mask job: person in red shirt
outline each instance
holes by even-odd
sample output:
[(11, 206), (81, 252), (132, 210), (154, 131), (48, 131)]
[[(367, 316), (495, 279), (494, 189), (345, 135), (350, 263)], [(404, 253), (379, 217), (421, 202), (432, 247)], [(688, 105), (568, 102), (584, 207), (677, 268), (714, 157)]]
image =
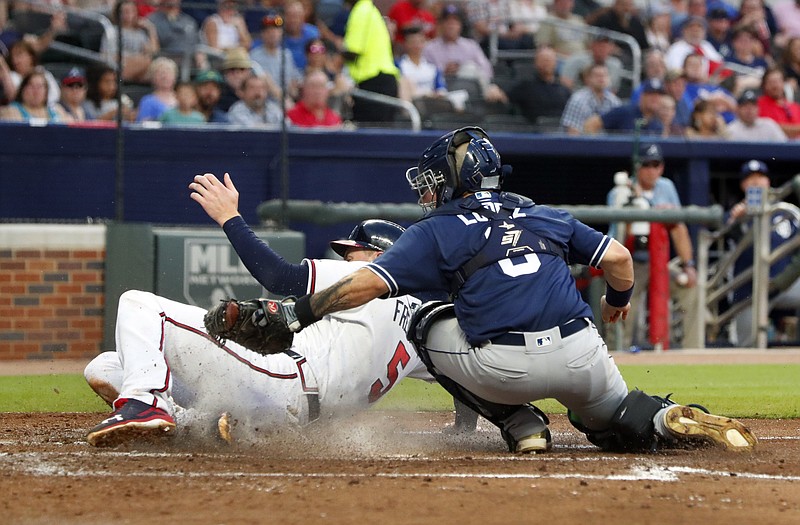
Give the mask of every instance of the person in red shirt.
[(769, 118), (777, 122), (789, 139), (800, 136), (800, 104), (787, 100), (784, 89), (785, 79), (783, 71), (779, 68), (774, 67), (769, 69), (763, 74), (761, 85), (762, 94), (758, 100), (759, 116)]
[(396, 27), (394, 34), (395, 41), (402, 44), (404, 40), (403, 30), (409, 27), (420, 27), (429, 39), (436, 37), (436, 21), (434, 15), (423, 7), (426, 0), (398, 0), (390, 9), (388, 16), (395, 23)]
[(308, 73), (303, 82), (301, 99), (292, 109), (287, 112), (287, 116), (291, 124), (300, 127), (338, 127), (342, 125), (342, 119), (337, 113), (328, 107), (328, 99), (330, 92), (328, 77), (322, 71), (316, 70)]

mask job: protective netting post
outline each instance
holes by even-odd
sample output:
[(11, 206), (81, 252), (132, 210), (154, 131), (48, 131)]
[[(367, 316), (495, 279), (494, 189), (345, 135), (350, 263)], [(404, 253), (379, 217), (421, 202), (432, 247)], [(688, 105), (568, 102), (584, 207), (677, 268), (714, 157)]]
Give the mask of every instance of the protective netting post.
[(669, 273), (668, 269), (669, 251), (669, 238), (667, 229), (663, 223), (651, 223), (650, 228), (649, 244), (650, 264), (649, 299), (648, 303), (650, 316), (650, 341), (654, 346), (656, 350), (664, 350), (669, 348), (669, 302), (670, 298), (669, 289)]

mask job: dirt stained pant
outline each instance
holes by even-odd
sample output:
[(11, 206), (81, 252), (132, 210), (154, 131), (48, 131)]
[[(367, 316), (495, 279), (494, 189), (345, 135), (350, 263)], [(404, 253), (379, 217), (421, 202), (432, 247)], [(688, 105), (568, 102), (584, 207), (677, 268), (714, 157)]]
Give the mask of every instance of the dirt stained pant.
[(505, 345), (488, 343), (483, 346), (471, 346), (454, 317), (434, 322), (427, 336), (426, 347), (430, 359), (437, 370), (477, 396), (494, 403), (518, 405), (546, 398), (554, 398), (573, 412), (587, 428), (594, 430), (608, 430), (613, 415), (628, 393), (628, 388), (594, 324), (588, 322), (586, 327), (563, 339), (559, 327), (544, 331), (523, 333), (525, 345)]

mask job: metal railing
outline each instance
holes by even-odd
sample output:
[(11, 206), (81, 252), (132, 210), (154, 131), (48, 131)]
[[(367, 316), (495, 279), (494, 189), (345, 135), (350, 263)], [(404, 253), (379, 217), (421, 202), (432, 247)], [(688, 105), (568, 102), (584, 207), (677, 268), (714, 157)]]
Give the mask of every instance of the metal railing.
[[(522, 23), (535, 22), (551, 24), (557, 27), (578, 31), (587, 36), (606, 36), (614, 42), (623, 44), (630, 49), (632, 61), (630, 70), (623, 68), (622, 77), (630, 81), (633, 91), (639, 86), (641, 77), (641, 49), (637, 41), (631, 35), (588, 25), (577, 25), (552, 16), (548, 16), (540, 20), (520, 19), (506, 20), (506, 22)], [(489, 37), (489, 59), (492, 64), (496, 64), (499, 59), (511, 59), (532, 58), (536, 50), (498, 50), (499, 35), (494, 30)]]
[(421, 131), (421, 119), (420, 114), (416, 107), (410, 102), (397, 98), (353, 87), (349, 93), (354, 98), (358, 98), (404, 110), (409, 116), (411, 123), (411, 127), (413, 131)]
[[(62, 12), (74, 18), (95, 22), (101, 26), (103, 31), (103, 37), (107, 39), (113, 39), (115, 34), (114, 27), (108, 18), (100, 13), (68, 6), (67, 5), (55, 7), (32, 0), (18, 0), (17, 4), (21, 4), (28, 5), (33, 12), (48, 13), (53, 14)], [(64, 42), (53, 39), (48, 48), (63, 54), (89, 62), (106, 64), (112, 67), (116, 68), (116, 63), (108, 60), (102, 53)]]
[[(770, 266), (797, 251), (800, 246), (800, 236), (796, 235), (773, 250), (771, 244), (772, 217), (776, 214), (787, 214), (800, 222), (800, 209), (781, 200), (793, 192), (800, 195), (800, 174), (796, 176), (779, 188), (770, 191), (767, 199), (759, 205), (758, 209), (749, 210), (747, 214), (715, 231), (701, 231), (698, 240), (698, 303), (704, 306), (705, 318), (700, 327), (699, 336), (704, 342), (707, 334), (716, 337), (727, 324), (746, 309), (752, 306), (752, 323), (755, 335), (755, 341), (737, 341), (739, 345), (752, 345), (758, 348), (766, 348), (769, 309), (775, 304), (769, 299), (770, 293), (785, 290), (800, 274), (800, 258), (795, 257), (779, 276), (770, 279)], [(752, 283), (752, 294), (720, 312), (721, 304), (729, 298), (733, 291)], [(724, 247), (726, 240), (735, 229), (744, 223), (752, 221), (752, 226), (733, 248)], [(733, 275), (734, 264), (741, 254), (753, 250), (753, 266)], [(714, 245), (718, 245), (718, 251), (723, 254), (715, 263), (710, 264), (710, 251)]]

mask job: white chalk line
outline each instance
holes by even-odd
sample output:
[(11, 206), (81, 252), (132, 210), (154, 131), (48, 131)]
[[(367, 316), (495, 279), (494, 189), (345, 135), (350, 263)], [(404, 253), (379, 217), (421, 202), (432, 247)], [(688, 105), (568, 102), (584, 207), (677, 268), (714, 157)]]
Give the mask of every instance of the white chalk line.
[[(385, 478), (390, 479), (481, 479), (514, 480), (569, 479), (608, 481), (637, 481), (678, 482), (684, 476), (707, 476), (723, 478), (736, 478), (769, 481), (800, 481), (800, 476), (764, 474), (745, 472), (722, 471), (684, 466), (666, 466), (655, 464), (652, 459), (641, 458), (642, 464), (631, 466), (626, 473), (604, 475), (573, 473), (498, 473), (494, 472), (454, 473), (419, 472), (405, 473), (383, 472), (369, 473), (287, 472), (204, 471), (182, 472), (158, 472), (148, 471), (120, 473), (84, 468), (70, 468), (58, 464), (57, 459), (78, 456), (91, 456), (162, 457), (199, 456), (196, 454), (109, 452), (89, 454), (85, 452), (73, 453), (0, 453), (0, 465), (9, 463), (13, 470), (37, 476), (93, 477), (102, 478), (116, 477), (161, 478), (179, 478), (296, 479), (300, 478), (323, 479)], [(608, 456), (588, 458), (540, 458), (546, 461), (560, 461), (564, 462), (589, 461), (628, 460), (633, 459)], [(437, 460), (446, 461), (446, 458), (404, 458), (404, 460)]]

